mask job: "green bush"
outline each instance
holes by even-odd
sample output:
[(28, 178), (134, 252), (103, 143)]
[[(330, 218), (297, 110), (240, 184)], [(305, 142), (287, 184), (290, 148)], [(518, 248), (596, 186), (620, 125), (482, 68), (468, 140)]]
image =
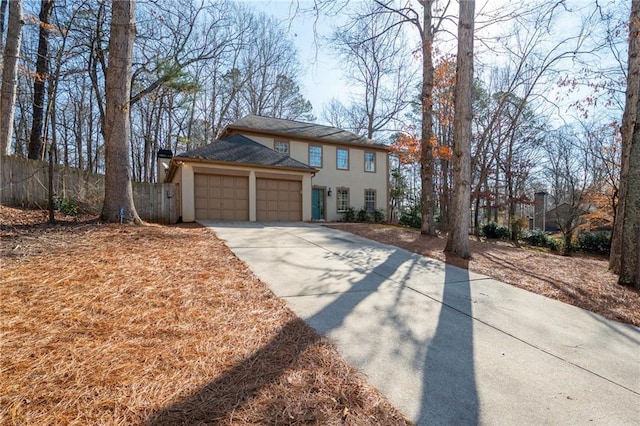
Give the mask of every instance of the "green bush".
[(422, 222), (421, 211), (419, 205), (415, 205), (404, 211), (403, 211), (399, 219), (399, 223), (403, 225), (415, 228), (421, 228)]
[(548, 248), (553, 251), (558, 251), (564, 246), (562, 240), (552, 237), (544, 231), (540, 230), (534, 230), (529, 232), (529, 234), (524, 237), (523, 236), (523, 240), (530, 245), (535, 246)]
[(359, 222), (368, 222), (369, 220), (369, 215), (366, 209), (363, 207), (357, 212), (356, 219)]
[(385, 214), (384, 210), (380, 209), (375, 209), (372, 213), (372, 220), (377, 223), (383, 222), (385, 219)]
[(532, 230), (528, 235), (523, 238), (524, 241), (530, 245), (534, 246), (543, 247), (548, 247), (549, 245), (550, 238), (547, 233), (541, 230)]
[(609, 232), (585, 232), (578, 235), (577, 246), (583, 252), (599, 254), (610, 254), (611, 236)]
[(482, 231), (484, 236), (491, 239), (508, 239), (510, 235), (510, 232), (508, 228), (501, 226), (494, 222), (490, 222), (482, 227)]
[(342, 221), (345, 222), (355, 222), (356, 218), (356, 215), (355, 210), (353, 207), (349, 207), (344, 211), (342, 213)]
[(69, 199), (61, 195), (54, 195), (53, 200), (55, 209), (63, 213), (68, 216), (75, 216), (79, 213), (79, 209), (77, 201), (73, 199)]

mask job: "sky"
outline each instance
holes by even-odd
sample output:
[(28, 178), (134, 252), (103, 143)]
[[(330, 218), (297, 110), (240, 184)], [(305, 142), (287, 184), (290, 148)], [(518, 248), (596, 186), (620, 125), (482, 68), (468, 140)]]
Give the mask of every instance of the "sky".
[[(349, 89), (342, 80), (343, 76), (338, 62), (321, 40), (322, 36), (328, 36), (339, 19), (322, 17), (316, 18), (307, 14), (298, 13), (292, 8), (297, 0), (241, 0), (241, 2), (253, 6), (257, 10), (274, 16), (282, 21), (283, 28), (288, 29), (290, 35), (296, 46), (304, 74), (301, 79), (301, 91), (312, 104), (314, 113), (320, 123), (322, 119), (322, 113), (323, 105), (328, 103), (333, 97), (347, 102)], [(302, 7), (311, 5), (313, 1), (305, 0), (298, 0)]]
[[(344, 77), (339, 61), (321, 38), (330, 35), (333, 29), (347, 18), (338, 16), (327, 17), (322, 15), (317, 17), (312, 14), (296, 11), (296, 6), (307, 9), (313, 5), (313, 0), (237, 0), (253, 7), (257, 10), (273, 16), (280, 20), (284, 29), (288, 30), (290, 35), (296, 46), (303, 71), (300, 81), (302, 94), (312, 103), (313, 111), (319, 122), (323, 122), (322, 114), (323, 106), (328, 104), (334, 97), (347, 104), (353, 93), (344, 81)], [(489, 10), (504, 9), (515, 5), (508, 0), (478, 0), (476, 6), (476, 13)], [(585, 7), (590, 8), (594, 0), (568, 0), (566, 4), (569, 9), (578, 10)], [(564, 14), (562, 24), (569, 27), (578, 26), (579, 21), (578, 14), (574, 16)], [(506, 29), (503, 24), (485, 29), (484, 36), (492, 36)], [(445, 49), (455, 53), (455, 43), (450, 43)], [(476, 46), (476, 51), (479, 55), (482, 46)], [(573, 18), (574, 22), (568, 22), (568, 18)], [(409, 36), (416, 32), (408, 31)], [(455, 27), (451, 29), (455, 34)], [(457, 7), (454, 1), (453, 7)], [(493, 59), (499, 61), (499, 57)]]

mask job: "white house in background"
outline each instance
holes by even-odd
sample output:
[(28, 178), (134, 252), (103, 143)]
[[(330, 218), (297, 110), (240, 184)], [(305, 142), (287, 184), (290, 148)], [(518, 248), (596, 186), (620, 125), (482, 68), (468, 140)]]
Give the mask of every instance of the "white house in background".
[(218, 140), (206, 146), (168, 158), (159, 158), (159, 170), (167, 170), (164, 182), (173, 182), (179, 185), (181, 216), (183, 221), (208, 220), (291, 221), (325, 220), (330, 221), (340, 220), (347, 208), (388, 211), (388, 184), (389, 152), (386, 146), (337, 128), (310, 123), (249, 115), (226, 127)]

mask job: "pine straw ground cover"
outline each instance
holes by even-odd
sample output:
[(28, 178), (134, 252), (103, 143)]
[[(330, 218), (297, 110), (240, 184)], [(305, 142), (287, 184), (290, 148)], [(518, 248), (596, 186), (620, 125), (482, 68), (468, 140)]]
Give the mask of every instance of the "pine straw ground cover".
[(197, 226), (162, 227), (153, 225), (141, 227), (99, 224), (94, 221), (65, 221), (53, 226), (43, 224), (43, 214), (0, 207), (1, 262), (0, 311), (0, 423), (25, 425), (74, 424), (222, 424), (244, 425), (253, 424), (410, 424), (407, 420), (340, 358), (334, 347), (293, 315), (212, 232)]
[[(617, 276), (608, 271), (608, 259), (577, 254), (571, 257), (541, 252), (529, 247), (514, 247), (511, 243), (479, 241), (473, 238), (470, 242), (472, 258), (469, 262), (459, 263), (457, 265), (515, 286), (574, 305), (614, 320), (640, 326), (640, 292), (634, 289), (617, 285)], [(389, 225), (357, 224), (333, 224), (329, 226), (384, 243), (400, 247), (419, 254), (444, 261), (448, 260), (443, 252), (446, 241), (442, 235), (434, 236), (424, 236), (416, 229)]]

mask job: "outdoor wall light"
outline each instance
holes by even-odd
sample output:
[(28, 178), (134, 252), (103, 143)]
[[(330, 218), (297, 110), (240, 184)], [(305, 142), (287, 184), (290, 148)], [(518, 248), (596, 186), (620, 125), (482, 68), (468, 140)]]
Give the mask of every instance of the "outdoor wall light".
[(332, 192), (330, 187), (329, 186), (327, 193), (328, 196), (331, 196)]

